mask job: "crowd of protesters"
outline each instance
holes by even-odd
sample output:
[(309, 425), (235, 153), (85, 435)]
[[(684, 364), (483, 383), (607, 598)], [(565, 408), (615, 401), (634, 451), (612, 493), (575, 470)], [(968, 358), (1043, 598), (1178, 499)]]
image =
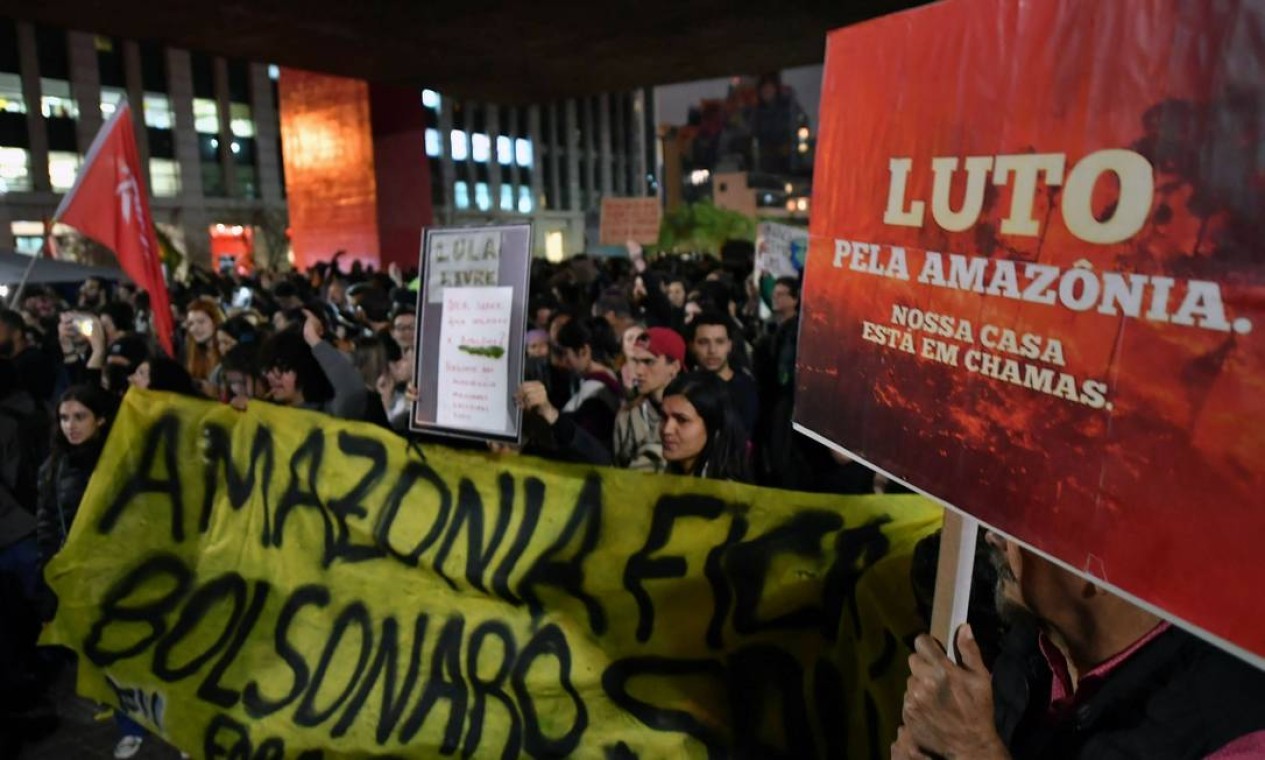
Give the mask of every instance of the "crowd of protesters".
[[(415, 272), (377, 271), (335, 259), (304, 273), (218, 274), (197, 270), (171, 287), (177, 356), (157, 349), (148, 295), (126, 284), (88, 280), (75, 290), (28, 286), (11, 307), (0, 310), (0, 610), (0, 735), (48, 730), (40, 715), (44, 685), (58, 663), (36, 653), (34, 643), (41, 621), (51, 619), (56, 603), (41, 581), (41, 569), (65, 542), (123, 396), (132, 385), (245, 407), (250, 401), (263, 401), (375, 424), (407, 437), (416, 388), (412, 387), (417, 339)], [(736, 481), (804, 491), (857, 494), (899, 490), (900, 486), (795, 432), (792, 423), (800, 293), (797, 279), (754, 280), (749, 245), (732, 244), (721, 259), (665, 256), (649, 262), (637, 249), (627, 260), (577, 257), (563, 264), (534, 261), (524, 353), (525, 381), (513, 394), (524, 415), (524, 443), (496, 450), (666, 474)], [(1265, 692), (1258, 673), (1090, 584), (995, 540), (999, 588), (1027, 610), (1035, 627), (1015, 626), (1011, 636), (1048, 654), (1048, 634), (1079, 642), (1077, 630), (1062, 631), (1063, 619), (1099, 621), (1075, 666), (1090, 668), (1100, 654), (1118, 654), (1118, 643), (1164, 641), (1164, 662), (1121, 654), (1110, 667), (1150, 689), (1121, 697), (1082, 691), (1044, 705), (1023, 679), (1038, 673), (1037, 690), (1049, 689), (1049, 671), (1009, 656), (983, 634), (958, 640), (964, 665), (953, 665), (929, 638), (919, 640), (894, 757), (958, 756), (1005, 757), (1005, 746), (1036, 748), (1017, 757), (1099, 757), (1100, 744), (1063, 732), (1067, 708), (1085, 698), (1141, 710), (1171, 692), (1157, 680), (1176, 673), (1205, 699), (1180, 726), (1193, 752), (1161, 756), (1201, 757), (1236, 737), (1244, 737), (1218, 759), (1265, 754)], [(993, 697), (980, 650), (1002, 675), (1016, 671), (1009, 691), (995, 685), (998, 714), (1010, 711), (1001, 737), (993, 730)], [(115, 758), (133, 757), (145, 738), (142, 728), (120, 714)], [(1057, 604), (1031, 590), (1043, 582), (1066, 592)], [(1191, 727), (1213, 713), (1224, 719), (1216, 732)], [(1224, 687), (1239, 700), (1230, 706), (1203, 687)], [(958, 694), (953, 711), (927, 694)]]
[[(40, 572), (66, 539), (124, 393), (134, 385), (243, 407), (255, 399), (376, 424), (407, 437), (412, 406), (417, 293), (409, 287), (417, 272), (376, 271), (337, 257), (306, 272), (215, 273), (195, 268), (170, 288), (176, 357), (159, 349), (148, 294), (126, 284), (90, 279), (75, 287), (28, 285), (0, 315), (0, 566), (6, 622), (0, 628), (2, 716), (29, 715), (43, 674), (33, 648), (34, 633), (56, 608)], [(524, 411), (524, 442), (512, 452), (647, 471), (759, 483), (787, 488), (865, 493), (877, 486), (870, 471), (790, 432), (800, 284), (794, 278), (755, 284), (749, 269), (712, 258), (662, 257), (650, 264), (637, 249), (631, 259), (576, 258), (561, 265), (538, 261), (533, 266), (524, 381), (514, 398)], [(119, 758), (134, 755), (144, 738), (140, 727), (120, 716)], [(726, 260), (750, 260), (750, 245), (736, 244)]]

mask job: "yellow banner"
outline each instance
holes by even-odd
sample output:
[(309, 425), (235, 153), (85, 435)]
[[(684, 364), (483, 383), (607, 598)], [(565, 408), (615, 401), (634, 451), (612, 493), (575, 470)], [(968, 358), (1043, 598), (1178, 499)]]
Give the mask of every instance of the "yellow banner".
[(940, 526), (941, 510), (921, 497), (832, 497), (459, 452), (432, 446), (417, 450), (378, 428), (259, 403), (242, 414), (226, 406), (133, 390), (127, 397), (65, 547), (46, 570), (61, 606), (44, 639), (80, 653), (80, 693), (113, 704), (196, 757), (596, 757), (875, 757), (885, 754), (899, 721), (909, 643), (921, 627), (908, 579), (913, 545)]

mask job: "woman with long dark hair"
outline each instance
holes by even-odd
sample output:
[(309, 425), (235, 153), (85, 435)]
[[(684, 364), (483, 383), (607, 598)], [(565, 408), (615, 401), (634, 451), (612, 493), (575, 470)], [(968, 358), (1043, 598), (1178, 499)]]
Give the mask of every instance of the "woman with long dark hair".
[(78, 385), (64, 392), (58, 404), (50, 455), (39, 470), (39, 496), (37, 512), (37, 535), (42, 565), (46, 564), (64, 543), (78, 510), (89, 480), (100, 456), (115, 409), (114, 399), (98, 385)]
[(709, 372), (694, 372), (679, 377), (668, 386), (663, 396), (661, 432), (664, 459), (668, 462), (667, 472), (704, 478), (749, 482), (747, 433), (727, 387), (719, 377)]

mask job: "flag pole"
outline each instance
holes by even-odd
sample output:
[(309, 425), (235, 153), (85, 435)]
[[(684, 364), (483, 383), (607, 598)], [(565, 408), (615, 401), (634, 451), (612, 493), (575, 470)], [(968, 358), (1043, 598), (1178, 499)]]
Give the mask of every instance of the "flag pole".
[(52, 222), (47, 222), (45, 226), (45, 234), (39, 250), (32, 255), (16, 288), (10, 297), (9, 308), (16, 310), (20, 303), (22, 295), (38, 259), (42, 258), (49, 245), (52, 233)]

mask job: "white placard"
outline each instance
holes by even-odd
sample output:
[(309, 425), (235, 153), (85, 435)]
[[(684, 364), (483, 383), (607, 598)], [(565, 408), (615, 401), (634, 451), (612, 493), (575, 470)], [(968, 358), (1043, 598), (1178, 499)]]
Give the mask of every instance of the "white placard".
[(428, 304), (438, 304), (442, 302), (444, 289), (495, 286), (499, 281), (501, 242), (501, 232), (497, 230), (463, 231), (454, 230), (435, 234), (431, 237), (428, 263)]
[(514, 289), (510, 287), (448, 287), (440, 290), (442, 309), (438, 377), (436, 386), (438, 403), (436, 421), (441, 426), (503, 434), (513, 426), (506, 400), (509, 395), (508, 378), (509, 355)]

